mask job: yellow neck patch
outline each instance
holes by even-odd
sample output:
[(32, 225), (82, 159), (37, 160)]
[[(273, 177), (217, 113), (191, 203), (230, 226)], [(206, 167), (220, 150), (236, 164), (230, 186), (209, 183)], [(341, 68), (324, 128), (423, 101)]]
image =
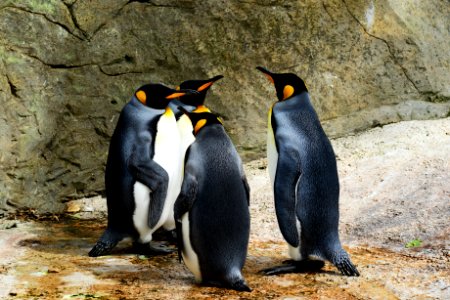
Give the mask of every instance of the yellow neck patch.
[(286, 85), (283, 90), (283, 100), (284, 100), (292, 96), (294, 92), (294, 88), (290, 85)]
[(170, 107), (166, 107), (165, 110), (164, 114), (163, 115), (167, 117), (174, 116), (174, 114), (171, 108)]
[(136, 96), (139, 101), (145, 105), (146, 104), (147, 96), (145, 92), (141, 90), (137, 92), (136, 91)]
[(194, 133), (197, 134), (197, 133), (207, 122), (207, 120), (206, 119), (202, 119), (198, 121), (194, 129)]
[(212, 112), (204, 105), (200, 105), (192, 112), (198, 113), (207, 112)]

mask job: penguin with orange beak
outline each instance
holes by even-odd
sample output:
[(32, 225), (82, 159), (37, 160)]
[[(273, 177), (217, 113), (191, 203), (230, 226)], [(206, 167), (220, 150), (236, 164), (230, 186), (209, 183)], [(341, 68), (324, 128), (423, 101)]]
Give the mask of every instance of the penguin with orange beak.
[(321, 125), (318, 117), (311, 103), (309, 93), (303, 80), (293, 73), (274, 73), (262, 67), (256, 67), (274, 84), (278, 101), (273, 104), (269, 111), (267, 147), (269, 173), (274, 193), (276, 214), (281, 233), (288, 244), (289, 254), (292, 260), (280, 266), (264, 270), (265, 274), (270, 275), (284, 273), (318, 270), (324, 266), (324, 259), (335, 265), (342, 274), (349, 276), (360, 276), (357, 268), (353, 265), (347, 252), (342, 248), (338, 233), (339, 211), (339, 182), (335, 156), (332, 146)]
[(168, 250), (152, 248), (149, 243), (152, 239), (152, 234), (159, 228), (174, 229), (175, 225), (173, 219), (173, 205), (178, 194), (173, 193), (174, 177), (180, 164), (179, 149), (180, 139), (174, 113), (168, 106), (169, 102), (173, 99), (197, 92), (189, 90), (175, 90), (161, 84), (148, 84), (139, 88), (122, 110), (110, 143), (105, 175), (105, 182), (108, 212), (108, 223), (106, 229), (88, 255), (94, 257), (109, 254), (119, 241), (127, 237), (131, 237), (137, 250), (141, 253), (166, 253)]
[(240, 291), (252, 291), (247, 285), (242, 275), (242, 269), (246, 259), (250, 228), (249, 201), (250, 190), (243, 169), (240, 157), (217, 116), (209, 112), (190, 112), (184, 111), (191, 121), (194, 129), (195, 140), (188, 149), (186, 156), (183, 183), (180, 194), (175, 203), (174, 212), (176, 222), (179, 256), (194, 275), (197, 282), (209, 285), (225, 287)]

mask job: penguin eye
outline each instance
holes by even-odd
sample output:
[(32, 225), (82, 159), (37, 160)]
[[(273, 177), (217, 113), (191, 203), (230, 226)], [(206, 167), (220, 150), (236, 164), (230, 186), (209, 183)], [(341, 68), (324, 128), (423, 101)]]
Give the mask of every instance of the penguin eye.
[(294, 92), (294, 88), (290, 85), (286, 85), (283, 90), (283, 100), (284, 100), (292, 96)]
[(146, 104), (147, 96), (145, 92), (141, 90), (140, 89), (137, 93), (136, 91), (136, 96), (139, 101), (145, 105)]

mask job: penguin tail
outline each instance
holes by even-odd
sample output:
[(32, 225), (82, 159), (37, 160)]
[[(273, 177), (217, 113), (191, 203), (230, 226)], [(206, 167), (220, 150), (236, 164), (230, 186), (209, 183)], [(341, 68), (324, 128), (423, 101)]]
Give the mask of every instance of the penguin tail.
[(240, 279), (236, 281), (232, 283), (231, 282), (230, 288), (231, 288), (237, 291), (247, 292), (251, 292), (252, 291), (251, 288), (248, 287), (244, 279)]

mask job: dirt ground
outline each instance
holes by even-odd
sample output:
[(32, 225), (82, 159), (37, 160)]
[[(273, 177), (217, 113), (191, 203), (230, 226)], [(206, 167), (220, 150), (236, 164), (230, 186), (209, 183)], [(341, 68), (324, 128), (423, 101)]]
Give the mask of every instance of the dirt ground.
[(358, 278), (342, 277), (330, 263), (320, 273), (290, 274), (268, 277), (258, 274), (258, 270), (278, 264), (287, 258), (287, 251), (276, 222), (265, 159), (253, 161), (245, 165), (251, 189), (251, 210), (252, 224), (248, 258), (244, 270), (244, 275), (253, 292), (241, 293), (224, 289), (196, 285), (190, 272), (179, 262), (175, 253), (165, 256), (152, 257), (130, 254), (130, 243), (121, 242), (112, 255), (96, 258), (88, 258), (87, 254), (105, 227), (105, 199), (97, 198), (79, 200), (68, 203), (67, 214), (38, 220), (29, 212), (15, 218), (0, 219), (0, 299), (268, 299), (450, 299), (450, 118), (441, 120), (404, 122), (377, 128), (361, 134), (332, 141), (338, 159), (341, 187), (341, 239), (361, 274)]

